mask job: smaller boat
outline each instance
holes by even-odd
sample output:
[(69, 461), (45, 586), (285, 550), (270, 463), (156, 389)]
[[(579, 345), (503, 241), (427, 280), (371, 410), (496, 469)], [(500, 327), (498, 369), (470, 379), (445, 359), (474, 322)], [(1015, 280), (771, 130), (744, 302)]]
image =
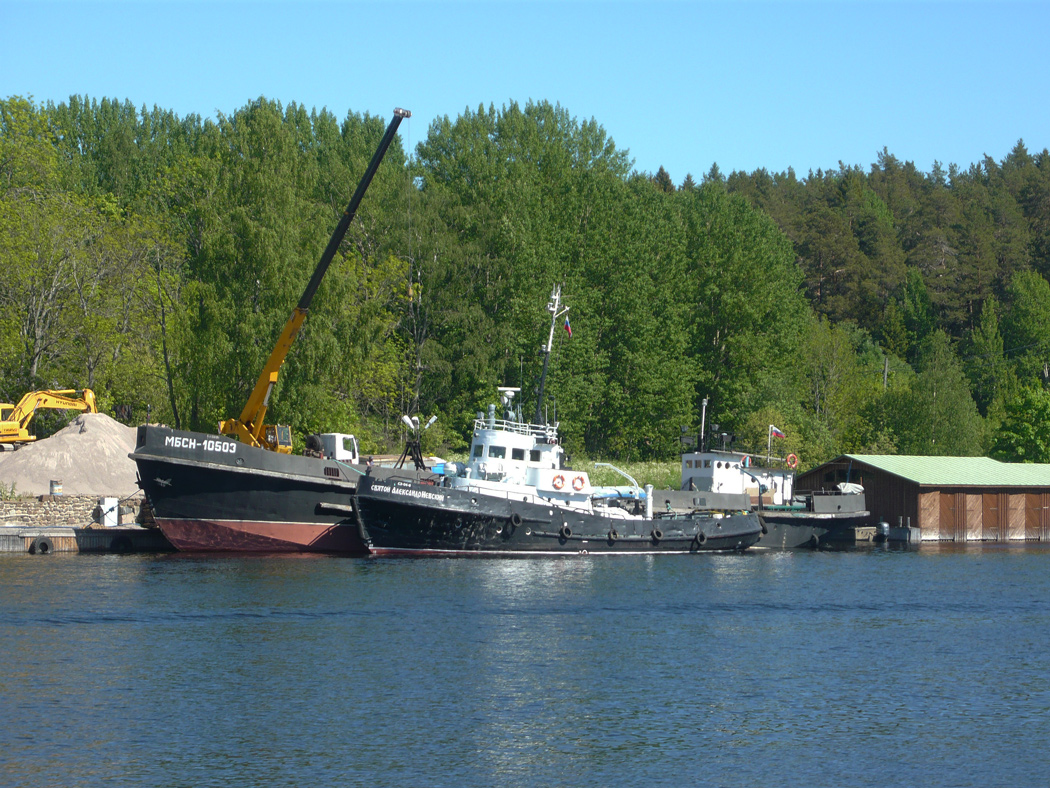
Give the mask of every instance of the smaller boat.
[(833, 542), (853, 542), (856, 537), (856, 529), (865, 525), (869, 517), (863, 487), (857, 484), (842, 483), (830, 490), (794, 490), (796, 457), (788, 454), (779, 467), (773, 467), (770, 457), (763, 465), (752, 453), (725, 448), (708, 450), (701, 442), (701, 450), (682, 454), (682, 488), (699, 496), (714, 494), (745, 494), (750, 502), (750, 507), (762, 520), (762, 534), (756, 548), (787, 549), (805, 547), (816, 547)]
[(550, 555), (692, 553), (746, 549), (758, 540), (762, 530), (758, 516), (748, 510), (746, 496), (725, 497), (726, 508), (694, 507), (691, 494), (668, 490), (656, 493), (650, 484), (643, 488), (624, 474), (630, 486), (594, 487), (587, 472), (568, 468), (558, 434), (558, 425), (542, 418), (543, 387), (556, 323), (561, 314), (560, 289), (554, 288), (548, 310), (553, 315), (534, 418), (527, 422), (513, 402), (519, 388), (500, 387), (502, 413), (490, 404), (487, 414), (479, 413), (474, 423), (469, 459), (464, 463), (447, 463), (434, 467), (432, 478), (361, 478), (355, 493), (357, 520), (372, 555), (463, 556), (546, 556)]

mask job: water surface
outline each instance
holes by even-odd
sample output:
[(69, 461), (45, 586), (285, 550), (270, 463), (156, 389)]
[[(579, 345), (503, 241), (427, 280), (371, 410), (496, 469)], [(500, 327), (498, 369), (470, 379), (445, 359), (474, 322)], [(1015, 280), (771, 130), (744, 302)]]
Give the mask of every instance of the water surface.
[(923, 548), (917, 550), (520, 560), (382, 560), (314, 556), (68, 555), (0, 557), (0, 726), (0, 784), (13, 786), (406, 785), (451, 786), (643, 785), (648, 786), (1033, 786), (1047, 783), (1044, 747), (1050, 732), (1050, 552), (1040, 548)]

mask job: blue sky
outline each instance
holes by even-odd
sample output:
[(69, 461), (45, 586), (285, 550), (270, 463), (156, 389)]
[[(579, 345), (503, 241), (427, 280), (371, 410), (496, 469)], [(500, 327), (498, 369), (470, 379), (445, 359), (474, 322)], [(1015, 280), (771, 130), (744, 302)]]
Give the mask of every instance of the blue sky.
[(341, 119), (351, 110), (389, 117), (395, 105), (411, 109), (414, 118), (400, 128), (411, 148), (426, 137), (431, 121), (485, 105), (548, 99), (581, 120), (595, 118), (643, 172), (666, 168), (677, 184), (690, 172), (698, 179), (716, 162), (722, 171), (794, 168), (799, 175), (844, 164), (870, 167), (882, 148), (928, 172), (936, 161), (967, 166), (988, 156), (1001, 161), (1021, 138), (1032, 153), (1050, 147), (1049, 50), (1050, 2), (1026, 2), (793, 2), (692, 2), (568, 0), (559, 3), (332, 0), (321, 2), (257, 2), (253, 0), (82, 2), (0, 0), (0, 96), (32, 96), (37, 102), (64, 101), (72, 94), (113, 98), (208, 117), (231, 113), (258, 96), (330, 110)]

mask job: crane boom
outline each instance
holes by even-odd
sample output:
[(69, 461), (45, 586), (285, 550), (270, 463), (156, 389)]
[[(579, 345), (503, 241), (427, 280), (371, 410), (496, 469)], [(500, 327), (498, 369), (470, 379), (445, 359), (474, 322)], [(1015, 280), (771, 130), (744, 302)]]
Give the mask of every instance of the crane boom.
[(270, 396), (278, 378), (279, 372), (296, 337), (305, 320), (310, 305), (382, 160), (402, 120), (412, 114), (407, 110), (396, 108), (386, 131), (344, 213), (333, 233), (307, 286), (278, 339), (239, 418), (220, 421), (219, 428), (222, 434), (235, 435), (243, 442), (282, 453), (291, 453), (290, 427), (265, 425), (264, 420)]

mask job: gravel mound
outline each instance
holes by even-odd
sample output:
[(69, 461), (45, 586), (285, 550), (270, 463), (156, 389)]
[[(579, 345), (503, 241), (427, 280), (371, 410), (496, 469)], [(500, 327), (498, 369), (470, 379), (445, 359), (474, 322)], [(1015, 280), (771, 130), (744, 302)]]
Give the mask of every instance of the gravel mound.
[(64, 495), (93, 495), (124, 498), (138, 492), (135, 464), (127, 455), (135, 449), (136, 429), (125, 425), (102, 413), (85, 413), (79, 415), (67, 426), (49, 438), (25, 445), (16, 451), (0, 453), (0, 484), (9, 489), (14, 484), (16, 494), (29, 495), (49, 494), (51, 480), (61, 481)]

